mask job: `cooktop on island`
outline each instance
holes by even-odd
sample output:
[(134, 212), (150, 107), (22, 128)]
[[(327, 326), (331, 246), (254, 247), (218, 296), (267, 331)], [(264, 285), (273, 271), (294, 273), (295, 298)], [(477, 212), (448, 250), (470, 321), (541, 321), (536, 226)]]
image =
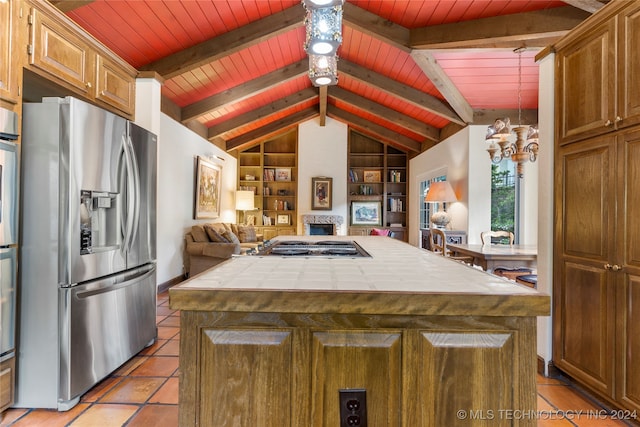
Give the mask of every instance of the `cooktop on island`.
[(268, 241), (258, 250), (250, 255), (265, 256), (304, 257), (370, 257), (369, 253), (354, 241), (338, 240), (308, 241), (287, 240), (282, 241)]

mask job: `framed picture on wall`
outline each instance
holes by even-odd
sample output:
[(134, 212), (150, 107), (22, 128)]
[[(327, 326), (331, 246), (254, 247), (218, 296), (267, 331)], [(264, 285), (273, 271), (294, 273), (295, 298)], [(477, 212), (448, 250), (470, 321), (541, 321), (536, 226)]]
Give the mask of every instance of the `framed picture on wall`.
[(220, 214), (221, 179), (222, 175), (222, 166), (212, 162), (202, 157), (198, 156), (196, 160), (195, 196), (194, 219), (214, 218), (218, 218)]
[(373, 202), (371, 201), (353, 201), (351, 205), (351, 225), (381, 225), (382, 220), (381, 213), (381, 202), (377, 201)]
[(311, 210), (332, 210), (332, 178), (322, 177), (314, 177), (312, 180), (312, 197)]

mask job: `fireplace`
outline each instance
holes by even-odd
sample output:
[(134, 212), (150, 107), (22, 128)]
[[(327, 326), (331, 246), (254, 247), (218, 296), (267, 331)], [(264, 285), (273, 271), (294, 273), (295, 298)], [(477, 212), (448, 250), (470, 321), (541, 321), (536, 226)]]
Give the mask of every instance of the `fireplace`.
[(308, 224), (309, 226), (309, 234), (312, 235), (335, 235), (335, 224)]
[(304, 235), (336, 235), (338, 226), (340, 226), (344, 221), (343, 216), (333, 215), (302, 215), (301, 218), (304, 225)]

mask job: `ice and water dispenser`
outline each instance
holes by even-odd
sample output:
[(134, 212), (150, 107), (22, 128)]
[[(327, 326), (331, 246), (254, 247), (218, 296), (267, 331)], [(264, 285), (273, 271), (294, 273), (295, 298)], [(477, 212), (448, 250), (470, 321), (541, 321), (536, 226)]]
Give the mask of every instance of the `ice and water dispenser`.
[(82, 255), (116, 249), (121, 243), (121, 235), (119, 228), (119, 219), (117, 206), (118, 200), (118, 193), (113, 193), (81, 190), (81, 213), (80, 217), (81, 237), (81, 243), (80, 250)]

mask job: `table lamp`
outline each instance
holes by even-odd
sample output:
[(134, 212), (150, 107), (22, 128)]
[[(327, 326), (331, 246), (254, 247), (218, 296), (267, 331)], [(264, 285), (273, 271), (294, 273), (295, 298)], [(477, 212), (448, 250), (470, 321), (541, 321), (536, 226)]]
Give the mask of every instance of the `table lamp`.
[(450, 221), (450, 216), (444, 209), (444, 203), (457, 201), (457, 198), (451, 186), (448, 181), (439, 181), (431, 183), (431, 184), (425, 197), (425, 202), (430, 203), (440, 203), (439, 210), (432, 215), (430, 219), (438, 228), (446, 228)]
[(235, 205), (236, 209), (243, 212), (243, 223), (246, 223), (246, 211), (253, 210), (255, 209), (254, 202), (254, 191), (237, 190), (236, 193), (236, 201)]

